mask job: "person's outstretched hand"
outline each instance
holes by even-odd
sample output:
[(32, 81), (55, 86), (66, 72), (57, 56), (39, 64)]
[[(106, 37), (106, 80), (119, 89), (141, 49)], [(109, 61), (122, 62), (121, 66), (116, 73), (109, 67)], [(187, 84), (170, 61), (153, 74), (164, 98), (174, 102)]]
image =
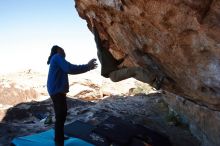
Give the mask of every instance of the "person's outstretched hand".
[(90, 69), (91, 70), (97, 68), (97, 64), (96, 59), (91, 59), (88, 63), (88, 65)]

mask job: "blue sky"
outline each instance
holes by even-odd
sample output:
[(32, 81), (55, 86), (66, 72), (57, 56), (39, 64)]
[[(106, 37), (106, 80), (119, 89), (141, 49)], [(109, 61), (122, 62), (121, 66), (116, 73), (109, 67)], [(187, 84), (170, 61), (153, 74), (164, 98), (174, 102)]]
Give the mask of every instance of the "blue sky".
[(11, 72), (31, 68), (38, 71), (46, 72), (48, 67), (46, 63), (50, 50), (53, 45), (58, 45), (64, 49), (67, 55), (66, 59), (72, 63), (79, 64), (87, 63), (92, 58), (97, 57), (95, 44), (92, 33), (88, 29), (86, 25), (86, 21), (81, 19), (76, 11), (74, 0), (1, 0), (0, 4), (0, 72)]

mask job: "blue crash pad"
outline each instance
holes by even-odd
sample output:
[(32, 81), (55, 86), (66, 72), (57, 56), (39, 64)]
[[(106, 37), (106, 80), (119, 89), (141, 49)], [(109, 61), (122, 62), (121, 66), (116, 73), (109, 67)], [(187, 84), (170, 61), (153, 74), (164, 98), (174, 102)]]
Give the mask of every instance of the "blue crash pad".
[[(40, 133), (27, 136), (15, 138), (13, 139), (12, 144), (14, 144), (16, 146), (55, 146), (54, 139), (54, 130), (52, 129), (45, 132)], [(69, 139), (65, 140), (65, 146), (95, 146), (82, 140), (77, 138), (70, 137)]]

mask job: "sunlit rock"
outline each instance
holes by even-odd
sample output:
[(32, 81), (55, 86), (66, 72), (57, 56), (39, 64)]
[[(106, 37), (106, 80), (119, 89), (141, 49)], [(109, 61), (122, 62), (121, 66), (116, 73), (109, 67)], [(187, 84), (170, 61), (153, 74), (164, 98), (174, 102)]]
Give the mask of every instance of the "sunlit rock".
[[(125, 58), (123, 65), (127, 67), (138, 66), (145, 68), (150, 65), (144, 60), (144, 56), (151, 56), (155, 64), (159, 67), (158, 71), (166, 75), (167, 77), (163, 84), (162, 89), (176, 94), (181, 96), (185, 99), (194, 103), (193, 106), (199, 106), (199, 108), (206, 108), (213, 112), (212, 118), (219, 119), (215, 122), (219, 122), (220, 100), (220, 0), (198, 0), (194, 1), (184, 0), (112, 0), (76, 0), (76, 8), (81, 18), (85, 19), (88, 23), (88, 27), (91, 31), (91, 24), (90, 19), (94, 18), (97, 23), (96, 26), (102, 39), (108, 40), (110, 44), (110, 51), (116, 59)], [(219, 125), (212, 124), (218, 131), (213, 135), (211, 128), (207, 127), (203, 128), (200, 126), (210, 126), (199, 124), (194, 121), (202, 120), (206, 120), (206, 123), (212, 123), (213, 119), (210, 119), (208, 112), (205, 112), (202, 119), (198, 117), (192, 117), (188, 115), (189, 121), (201, 128), (200, 132), (193, 130), (194, 134), (206, 134), (207, 138), (203, 141), (203, 145), (209, 144), (212, 145), (220, 145), (220, 139), (213, 139), (213, 136), (220, 136)], [(176, 105), (179, 103), (171, 104), (177, 101), (175, 100), (169, 103), (181, 111), (181, 107)], [(189, 112), (193, 112), (194, 108), (188, 108)], [(138, 50), (139, 53), (134, 53)]]

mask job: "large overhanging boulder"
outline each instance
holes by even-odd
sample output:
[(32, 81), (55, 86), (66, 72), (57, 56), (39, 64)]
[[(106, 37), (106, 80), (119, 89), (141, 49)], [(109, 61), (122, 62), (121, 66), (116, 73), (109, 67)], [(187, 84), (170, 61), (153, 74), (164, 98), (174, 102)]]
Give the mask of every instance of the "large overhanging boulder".
[[(142, 63), (137, 62), (137, 58), (147, 54), (152, 56), (155, 62), (160, 68), (161, 72), (165, 73), (171, 80), (165, 82), (162, 88), (164, 89), (185, 97), (201, 105), (203, 105), (216, 110), (220, 110), (220, 1), (216, 0), (198, 0), (194, 1), (186, 0), (76, 0), (76, 7), (81, 17), (90, 23), (89, 18), (94, 17), (99, 24), (98, 28), (102, 38), (108, 40), (111, 45), (111, 52), (116, 59), (118, 59), (128, 55), (124, 63), (127, 67), (134, 66), (140, 66), (144, 67), (144, 59)], [(133, 52), (138, 49), (141, 53), (138, 55)]]
[[(153, 63), (159, 67), (158, 71), (166, 75), (167, 77), (163, 84), (162, 89), (180, 96), (167, 96), (167, 103), (189, 119), (191, 131), (202, 141), (203, 145), (220, 145), (220, 141), (219, 137), (220, 133), (220, 75), (220, 0), (75, 0), (76, 4), (76, 8), (81, 18), (85, 19), (88, 23), (88, 27), (91, 31), (91, 23), (90, 19), (94, 18), (97, 22), (96, 26), (101, 37), (101, 39), (106, 40), (110, 43), (110, 51), (115, 59), (125, 58), (123, 65), (127, 67), (139, 66), (147, 69), (147, 64), (143, 58), (146, 55), (153, 58)], [(134, 53), (138, 50), (139, 53)]]

